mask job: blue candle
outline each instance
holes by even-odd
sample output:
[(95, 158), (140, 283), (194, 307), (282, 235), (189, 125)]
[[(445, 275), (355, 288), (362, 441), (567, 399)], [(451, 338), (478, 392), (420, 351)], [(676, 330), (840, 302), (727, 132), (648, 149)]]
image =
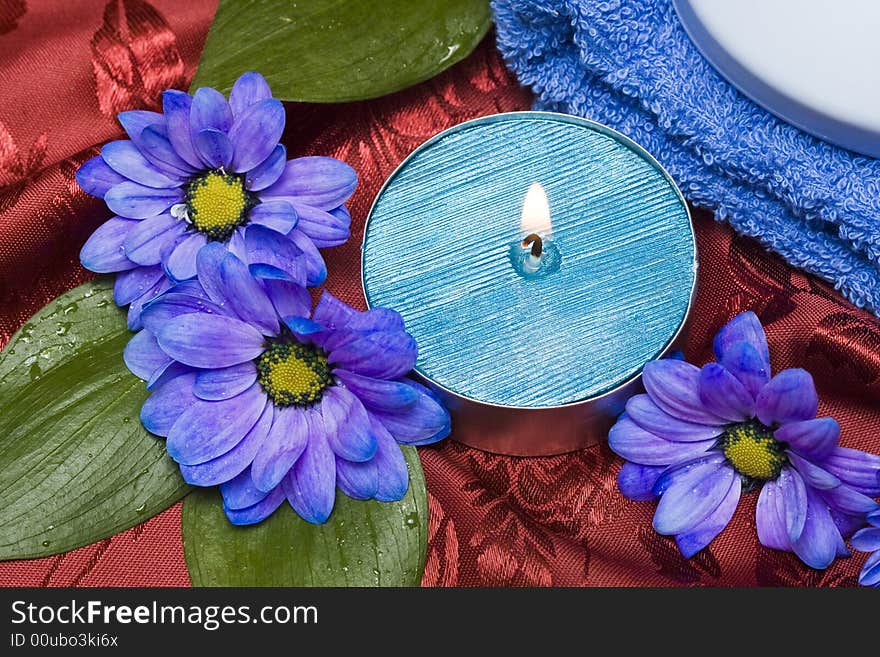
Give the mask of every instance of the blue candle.
[[(636, 382), (644, 363), (665, 354), (679, 334), (687, 316), (695, 283), (696, 248), (687, 206), (672, 180), (653, 158), (634, 142), (604, 126), (572, 116), (539, 112), (516, 112), (472, 120), (439, 134), (415, 150), (390, 177), (376, 199), (365, 230), (363, 249), (363, 283), (368, 304), (397, 309), (420, 346), (416, 371), (449, 401), (454, 414), (453, 437), (497, 451), (526, 454), (562, 452), (594, 441), (619, 408), (620, 392)], [(525, 431), (509, 433), (514, 426), (529, 426)]]

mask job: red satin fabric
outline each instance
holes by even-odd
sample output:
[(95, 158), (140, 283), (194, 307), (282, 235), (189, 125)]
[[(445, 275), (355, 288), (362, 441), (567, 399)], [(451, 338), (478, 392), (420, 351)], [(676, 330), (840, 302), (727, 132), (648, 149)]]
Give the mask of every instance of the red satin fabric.
[[(91, 231), (110, 215), (100, 202), (77, 190), (72, 173), (104, 141), (124, 136), (113, 116), (123, 109), (156, 107), (159, 91), (169, 86), (187, 87), (215, 7), (212, 0), (184, 3), (167, 0), (116, 0), (73, 3), (0, 0), (0, 345), (42, 304), (90, 277), (78, 264), (77, 252)], [(707, 549), (689, 561), (681, 557), (670, 539), (657, 536), (650, 527), (654, 504), (626, 501), (616, 491), (615, 476), (622, 462), (603, 445), (557, 457), (525, 459), (492, 455), (450, 441), (420, 450), (430, 493), (430, 540), (424, 586), (577, 585), (854, 585), (864, 554), (840, 561), (824, 573), (804, 567), (794, 556), (760, 547), (754, 530), (755, 493), (744, 498), (729, 528)], [(709, 360), (711, 336), (730, 316), (749, 308), (758, 313), (767, 328), (775, 369), (799, 365), (814, 374), (821, 399), (820, 413), (834, 415), (843, 426), (842, 444), (880, 452), (880, 320), (848, 304), (826, 285), (791, 268), (700, 212), (695, 219), (700, 251), (700, 286), (686, 352), (689, 360), (700, 363)], [(349, 243), (326, 253), (330, 273), (327, 288), (345, 300), (363, 308), (359, 271), (360, 246), (365, 215), (384, 178), (421, 142), (446, 127), (477, 116), (529, 107), (531, 98), (504, 68), (489, 38), (470, 58), (434, 80), (381, 100), (331, 106), (289, 105), (284, 141), (290, 155), (325, 154), (342, 158), (358, 170), (361, 182), (351, 203), (353, 236)], [(0, 563), (0, 585), (55, 586), (171, 586), (189, 584), (183, 559), (179, 505), (135, 528), (71, 553), (41, 559)]]

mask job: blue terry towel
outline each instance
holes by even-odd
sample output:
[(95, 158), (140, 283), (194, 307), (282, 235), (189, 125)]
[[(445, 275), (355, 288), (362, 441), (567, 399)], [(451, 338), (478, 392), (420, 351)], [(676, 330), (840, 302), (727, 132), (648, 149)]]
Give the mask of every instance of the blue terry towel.
[(623, 132), (652, 152), (676, 180), (686, 197), (695, 205), (708, 208), (740, 232), (753, 237), (794, 265), (830, 281), (851, 301), (880, 315), (880, 161), (828, 144), (778, 119), (742, 95), (713, 69), (686, 35), (669, 0), (493, 0), (499, 48), (520, 81), (537, 93), (536, 109), (564, 112), (593, 119)]

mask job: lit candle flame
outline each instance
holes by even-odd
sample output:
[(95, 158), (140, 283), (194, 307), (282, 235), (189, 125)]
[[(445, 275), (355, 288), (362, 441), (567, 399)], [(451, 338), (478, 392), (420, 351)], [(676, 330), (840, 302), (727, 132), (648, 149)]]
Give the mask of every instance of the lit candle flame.
[(529, 234), (533, 233), (545, 236), (552, 232), (552, 226), (549, 205), (546, 193), (543, 187), (540, 183), (535, 182), (529, 187), (523, 204), (521, 218), (521, 228), (523, 232)]

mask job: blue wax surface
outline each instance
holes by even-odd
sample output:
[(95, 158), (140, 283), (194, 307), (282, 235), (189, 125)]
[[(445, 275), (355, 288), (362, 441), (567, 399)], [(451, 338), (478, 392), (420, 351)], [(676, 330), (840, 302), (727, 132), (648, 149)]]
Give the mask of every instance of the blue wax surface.
[[(574, 117), (540, 112), (522, 112), (487, 117), (452, 128), (419, 147), (390, 178), (376, 200), (365, 230), (363, 260), (364, 289), (370, 307), (385, 306), (399, 311), (419, 345), (418, 372), (449, 391), (474, 400), (503, 406), (546, 407), (586, 401), (611, 390), (638, 374), (645, 363), (661, 354), (678, 332), (688, 310), (696, 273), (695, 240), (685, 202), (664, 171), (638, 146), (600, 126)], [(553, 242), (562, 255), (559, 270), (541, 278), (526, 278), (511, 265), (511, 245), (522, 238), (520, 216), (526, 191), (534, 181), (544, 186), (549, 200)]]

